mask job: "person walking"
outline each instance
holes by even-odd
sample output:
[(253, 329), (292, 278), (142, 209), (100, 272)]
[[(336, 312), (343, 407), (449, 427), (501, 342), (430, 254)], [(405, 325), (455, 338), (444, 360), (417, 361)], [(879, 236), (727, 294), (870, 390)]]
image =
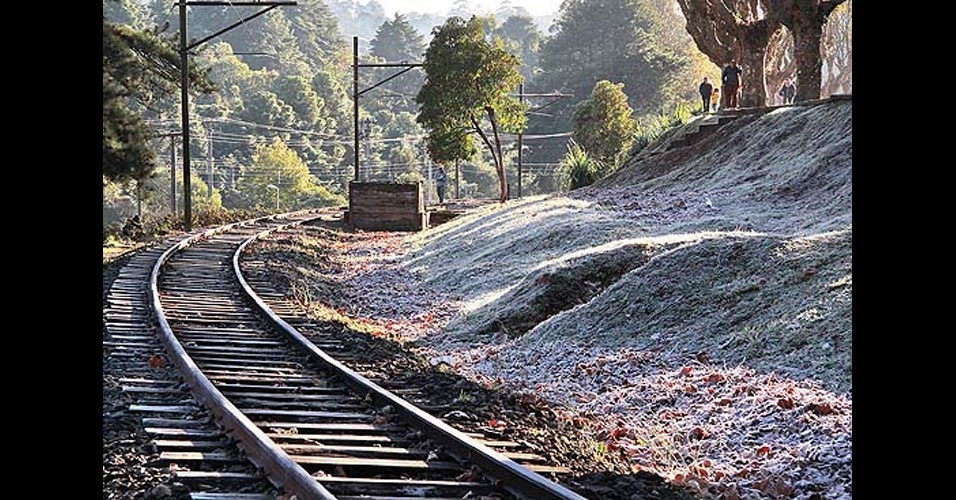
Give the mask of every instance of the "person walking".
[(712, 93), (713, 93), (713, 86), (710, 82), (708, 77), (705, 76), (699, 86), (699, 92), (701, 96), (702, 100), (702, 112), (706, 113), (710, 110)]
[(785, 104), (793, 104), (795, 96), (796, 90), (795, 80), (791, 78), (786, 81), (781, 89), (781, 95), (783, 98)]
[(713, 92), (711, 97), (711, 101), (712, 111), (714, 112), (718, 111), (719, 106), (721, 101), (720, 100), (720, 87), (714, 87)]
[(739, 95), (741, 87), (741, 80), (742, 68), (738, 65), (734, 59), (731, 59), (727, 65), (723, 67), (721, 76), (722, 82), (724, 104), (721, 109), (735, 109), (739, 107)]
[(437, 170), (434, 175), (435, 182), (436, 184), (436, 188), (439, 200), (439, 204), (443, 203), (444, 201), (447, 182), (447, 175), (445, 171), (443, 166), (439, 166)]

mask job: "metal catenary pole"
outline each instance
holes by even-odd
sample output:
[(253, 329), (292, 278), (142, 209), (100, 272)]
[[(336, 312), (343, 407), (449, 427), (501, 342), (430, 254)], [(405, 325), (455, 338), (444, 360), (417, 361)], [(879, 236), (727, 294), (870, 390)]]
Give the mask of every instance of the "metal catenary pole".
[[(360, 137), (359, 116), (359, 98), (367, 92), (417, 67), (423, 67), (422, 63), (409, 63), (405, 62), (397, 63), (365, 64), (359, 64), (358, 36), (353, 36), (353, 140), (354, 162), (354, 174), (353, 179), (356, 183), (360, 181), (359, 158), (360, 146), (359, 141)], [(359, 91), (359, 68), (405, 68), (400, 71), (382, 80), (363, 90)]]
[[(290, 0), (238, 0), (234, 1), (212, 0), (179, 0), (179, 21), (180, 37), (179, 52), (180, 58), (182, 118), (183, 150), (184, 231), (190, 231), (192, 227), (191, 199), (190, 144), (188, 85), (188, 55), (190, 50), (204, 43), (209, 40), (235, 28), (280, 6), (296, 6), (298, 2)], [(187, 6), (245, 7), (243, 6), (266, 7), (258, 12), (191, 44), (187, 43)]]

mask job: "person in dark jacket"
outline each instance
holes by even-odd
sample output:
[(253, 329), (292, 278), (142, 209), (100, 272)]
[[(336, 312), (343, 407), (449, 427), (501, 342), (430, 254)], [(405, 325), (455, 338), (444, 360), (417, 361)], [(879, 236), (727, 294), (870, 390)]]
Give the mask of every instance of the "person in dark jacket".
[(722, 69), (722, 81), (724, 104), (721, 108), (734, 109), (739, 107), (739, 95), (741, 87), (741, 80), (742, 68), (737, 64), (735, 60), (731, 59), (729, 63)]
[(699, 92), (702, 99), (702, 112), (706, 113), (710, 110), (711, 97), (713, 90), (713, 85), (709, 82), (709, 78), (705, 76), (703, 80), (699, 86)]
[(448, 178), (443, 166), (439, 166), (437, 170), (434, 175), (434, 179), (436, 183), (436, 188), (439, 199), (439, 204), (444, 203), (447, 181)]
[(796, 89), (795, 83), (793, 79), (787, 79), (779, 91), (779, 95), (783, 98), (783, 104), (792, 104), (794, 100)]

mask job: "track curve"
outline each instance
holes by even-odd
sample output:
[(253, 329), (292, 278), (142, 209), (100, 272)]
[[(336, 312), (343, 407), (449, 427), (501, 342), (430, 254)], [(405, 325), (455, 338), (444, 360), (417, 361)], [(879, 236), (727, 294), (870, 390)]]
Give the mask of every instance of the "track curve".
[(194, 234), (170, 245), (155, 261), (149, 273), (149, 304), (165, 354), (178, 369), (202, 411), (210, 412), (230, 442), (274, 484), (299, 498), (333, 499), (471, 498), (580, 499), (584, 498), (484, 444), (478, 436), (468, 435), (360, 375), (309, 340), (287, 322), (248, 283), (240, 270), (240, 255), (250, 242), (272, 232), (327, 216), (329, 212), (307, 211), (232, 224)]

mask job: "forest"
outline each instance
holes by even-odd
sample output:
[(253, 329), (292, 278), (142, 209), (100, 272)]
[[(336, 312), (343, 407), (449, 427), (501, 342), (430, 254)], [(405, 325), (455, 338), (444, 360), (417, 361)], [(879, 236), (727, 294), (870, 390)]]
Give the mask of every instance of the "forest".
[[(284, 210), (345, 204), (356, 155), (361, 159), (360, 181), (427, 182), (430, 167), (441, 163), (450, 171), (453, 198), (492, 198), (541, 194), (576, 188), (612, 173), (623, 160), (665, 129), (701, 111), (697, 87), (703, 77), (719, 82), (722, 64), (734, 58), (744, 67), (742, 106), (780, 105), (777, 89), (790, 78), (798, 79), (797, 101), (852, 93), (852, 0), (736, 0), (719, 4), (706, 0), (565, 0), (549, 18), (535, 17), (503, 0), (495, 12), (478, 12), (465, 0), (452, 2), (446, 16), (408, 12), (388, 17), (377, 0), (302, 0), (260, 5), (191, 5), (184, 23), (176, 0), (103, 0), (104, 121), (103, 207), (104, 241), (117, 235), (131, 217), (175, 227), (184, 205), (180, 26), (186, 26), (189, 91), (189, 201), (195, 218), (222, 217), (223, 212)], [(433, 118), (452, 111), (447, 89), (433, 100), (424, 89), (448, 68), (426, 59), (438, 34), (467, 25), (481, 49), (514, 67), (504, 68), (497, 102), (518, 112), (494, 130), (499, 150), (448, 142), (435, 128), (449, 126)], [(478, 135), (498, 115), (491, 114), (474, 121)], [(353, 121), (354, 88), (360, 89), (358, 127)], [(353, 69), (353, 36), (358, 38), (360, 72)], [(353, 150), (354, 130), (359, 130), (360, 151)], [(390, 63), (418, 64), (403, 71)], [(584, 181), (575, 168), (590, 168)]]

